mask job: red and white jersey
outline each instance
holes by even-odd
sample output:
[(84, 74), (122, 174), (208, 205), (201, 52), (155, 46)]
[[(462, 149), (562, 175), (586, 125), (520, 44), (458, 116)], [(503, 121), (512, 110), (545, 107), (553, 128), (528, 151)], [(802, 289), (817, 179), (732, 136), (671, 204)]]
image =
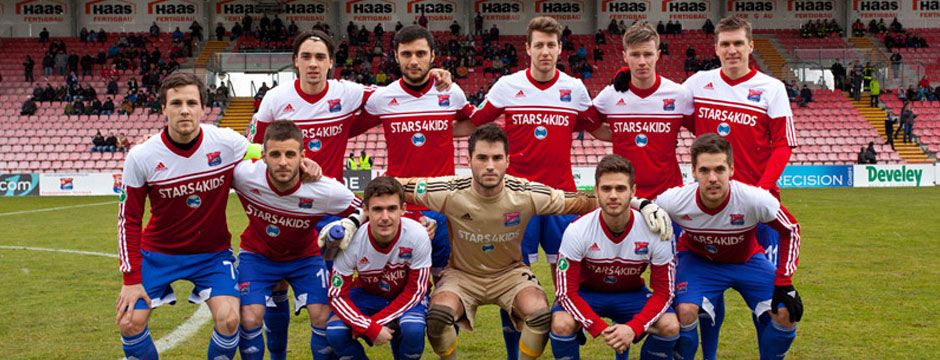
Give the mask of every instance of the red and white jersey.
[(290, 120), (296, 123), (304, 135), (305, 156), (317, 162), (321, 167), (324, 175), (335, 178), (342, 182), (346, 148), (351, 126), (362, 107), (374, 89), (357, 83), (339, 80), (329, 80), (324, 90), (316, 95), (305, 94), (301, 89), (299, 80), (295, 80), (292, 86), (278, 86), (268, 91), (263, 100), (257, 113), (253, 116), (248, 135), (249, 140), (256, 143), (262, 143), (267, 126), (275, 120)]
[(262, 161), (244, 161), (236, 166), (233, 187), (237, 193), (248, 218), (248, 225), (241, 235), (240, 249), (261, 255), (273, 261), (288, 261), (321, 254), (317, 242), (316, 224), (326, 215), (348, 216), (361, 205), (361, 201), (342, 184), (332, 178), (324, 177), (315, 182), (298, 182), (296, 186), (286, 191), (280, 191), (274, 187), (267, 174), (267, 165)]
[(768, 224), (780, 233), (779, 254), (775, 284), (780, 285), (789, 285), (797, 266), (800, 244), (800, 228), (795, 219), (782, 207), (777, 199), (767, 191), (735, 180), (731, 180), (729, 194), (724, 203), (715, 209), (709, 209), (702, 205), (699, 195), (699, 184), (695, 183), (667, 190), (657, 198), (656, 204), (666, 211), (672, 220), (682, 228), (683, 232), (679, 239), (678, 251), (690, 251), (703, 258), (720, 263), (745, 263), (754, 255), (764, 251), (756, 240), (757, 224), (762, 223)]
[[(732, 81), (718, 69), (706, 71), (700, 71), (688, 78), (684, 85), (692, 92), (695, 108), (695, 127), (696, 135), (714, 132), (726, 138), (732, 145), (735, 168), (734, 179), (744, 183), (757, 186), (777, 192), (776, 179), (761, 179), (769, 165), (774, 165), (782, 172), (789, 157), (788, 151), (785, 158), (772, 159), (773, 149), (780, 147), (797, 147), (797, 135), (793, 123), (793, 116), (786, 91), (782, 82), (755, 69), (745, 76)], [(782, 164), (771, 164), (772, 160)]]
[(478, 126), (495, 120), (501, 115), (505, 115), (504, 128), (508, 136), (510, 164), (506, 174), (542, 183), (551, 187), (567, 191), (576, 191), (571, 165), (572, 132), (580, 130), (594, 131), (600, 125), (593, 114), (590, 95), (581, 80), (557, 70), (554, 78), (546, 83), (538, 83), (527, 69), (500, 78), (487, 93), (485, 102), (472, 117), (473, 123)]
[(611, 233), (603, 218), (601, 208), (584, 215), (569, 225), (563, 236), (559, 251), (559, 260), (556, 271), (557, 282), (556, 300), (595, 337), (608, 326), (578, 293), (581, 289), (596, 292), (614, 293), (636, 291), (644, 286), (642, 275), (649, 264), (651, 270), (650, 281), (653, 293), (644, 306), (627, 324), (637, 334), (642, 334), (667, 310), (674, 296), (675, 268), (675, 250), (673, 241), (661, 241), (658, 235), (651, 231), (638, 211), (630, 209), (631, 215), (623, 233), (618, 236)]
[[(170, 142), (166, 130), (130, 150), (124, 163), (122, 200), (119, 206), (118, 229), (120, 268), (124, 276), (124, 284), (140, 284), (141, 249), (167, 254), (191, 254), (217, 252), (230, 248), (231, 239), (226, 220), (226, 206), (236, 164), (244, 158), (248, 144), (244, 137), (229, 129), (222, 129), (203, 123), (195, 144), (190, 150), (181, 150)], [(150, 199), (151, 216), (145, 229), (141, 229), (146, 197)]]
[(684, 126), (693, 132), (693, 106), (691, 94), (685, 87), (670, 80), (657, 75), (654, 85), (648, 89), (639, 89), (631, 86), (629, 92), (618, 92), (611, 86), (607, 86), (598, 94), (593, 103), (599, 117), (605, 120), (609, 126), (613, 142), (613, 152), (629, 160), (636, 169), (636, 196), (652, 199), (667, 189), (684, 184), (676, 155), (680, 127)]
[(369, 128), (382, 124), (388, 149), (388, 165), (386, 175), (397, 177), (426, 177), (451, 176), (455, 174), (453, 136), (453, 121), (469, 119), (475, 108), (467, 102), (465, 94), (457, 84), (452, 84), (449, 90), (438, 91), (432, 78), (421, 91), (417, 92), (410, 89), (399, 80), (382, 88), (378, 88), (366, 103), (359, 121), (365, 123)]
[[(329, 294), (331, 308), (342, 320), (352, 328), (354, 334), (366, 336), (373, 341), (383, 326), (398, 318), (408, 310), (425, 300), (430, 283), (431, 243), (426, 230), (419, 222), (406, 218), (401, 218), (400, 226), (395, 238), (386, 247), (381, 247), (372, 236), (368, 223), (359, 228), (347, 249), (339, 253), (333, 265), (333, 272)], [(359, 288), (369, 293), (383, 297), (392, 301), (387, 307), (371, 316), (363, 315), (349, 298), (349, 291), (353, 288)], [(354, 281), (353, 277), (354, 272), (359, 274)]]

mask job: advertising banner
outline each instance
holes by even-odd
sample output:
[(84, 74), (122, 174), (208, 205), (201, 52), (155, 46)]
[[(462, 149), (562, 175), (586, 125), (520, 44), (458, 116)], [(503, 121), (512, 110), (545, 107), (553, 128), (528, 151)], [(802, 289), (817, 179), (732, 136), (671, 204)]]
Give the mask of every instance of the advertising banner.
[[(286, 28), (293, 20), (302, 31), (309, 31), (318, 22), (335, 26), (336, 10), (333, 5), (335, 2), (327, 0), (288, 0), (279, 2), (283, 4), (283, 12), (278, 15)], [(260, 6), (258, 1), (252, 0), (217, 0), (209, 7), (211, 16), (209, 27), (204, 26), (208, 33), (214, 34), (215, 27), (220, 21), (229, 31), (235, 22), (240, 22), (246, 14), (254, 18), (252, 28), (258, 27), (259, 19), (264, 16), (263, 10)], [(271, 20), (275, 15), (267, 15)], [(341, 29), (346, 29), (344, 23)], [(334, 33), (338, 33), (334, 27)]]
[(913, 164), (907, 164), (903, 165), (854, 165), (854, 186), (859, 187), (903, 187), (908, 186), (912, 187), (931, 186), (935, 186), (935, 176), (936, 172), (935, 165)]
[(9, 37), (37, 37), (44, 27), (49, 31), (51, 37), (71, 36), (73, 32), (73, 14), (75, 10), (69, 1), (49, 0), (24, 0), (18, 1), (6, 0), (0, 2), (0, 36)]
[(940, 19), (940, 0), (852, 0), (850, 9), (849, 10), (851, 21), (859, 19), (867, 25), (872, 19), (877, 20), (884, 19), (887, 25), (896, 17), (903, 24), (905, 28), (925, 28), (936, 27), (937, 20)]
[(710, 18), (713, 22), (717, 22), (721, 0), (597, 0), (598, 27), (606, 29), (611, 20), (622, 21), (629, 26), (634, 21), (646, 21), (654, 25), (661, 21), (665, 24), (670, 21), (681, 23), (684, 29), (698, 29), (704, 24), (705, 20)]
[(162, 32), (173, 32), (177, 26), (183, 31), (188, 31), (192, 22), (197, 20), (203, 27), (205, 35), (214, 31), (214, 26), (209, 27), (204, 18), (204, 6), (194, 0), (79, 0), (78, 5), (78, 28), (84, 27), (90, 30), (104, 29), (110, 32), (147, 32), (152, 24), (156, 23), (160, 28)]
[(828, 21), (833, 18), (844, 27), (842, 16), (833, 16), (844, 12), (844, 2), (837, 0), (731, 0), (726, 2), (726, 13), (750, 20), (755, 29), (765, 29), (798, 28), (810, 20), (823, 20)]
[(373, 177), (373, 170), (344, 170), (344, 176), (345, 184), (350, 191), (357, 192), (361, 192), (365, 190), (366, 185)]
[(778, 187), (783, 188), (821, 188), (844, 187), (852, 187), (855, 180), (853, 176), (853, 166), (849, 165), (834, 165), (830, 166), (820, 165), (788, 165), (780, 177), (777, 182)]
[(32, 196), (40, 194), (40, 183), (38, 174), (0, 174), (0, 196), (4, 196), (8, 197), (15, 196)]
[(95, 195), (116, 195), (120, 193), (123, 180), (121, 173), (65, 173), (61, 174), (40, 174), (39, 178), (40, 186), (40, 195), (45, 196), (72, 196)]

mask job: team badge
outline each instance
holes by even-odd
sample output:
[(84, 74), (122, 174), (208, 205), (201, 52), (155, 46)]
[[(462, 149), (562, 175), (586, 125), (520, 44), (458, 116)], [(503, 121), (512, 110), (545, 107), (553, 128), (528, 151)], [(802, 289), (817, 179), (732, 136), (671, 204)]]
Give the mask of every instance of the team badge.
[(427, 188), (426, 182), (422, 181), (421, 181), (417, 184), (416, 189), (416, 194), (419, 195), (426, 193), (426, 186)]
[(666, 111), (674, 111), (675, 109), (675, 99), (670, 99), (666, 98), (668, 99), (663, 99), (663, 110)]
[(328, 99), (328, 104), (329, 112), (338, 112), (342, 110), (341, 101), (341, 99), (330, 99), (329, 101)]
[(539, 125), (534, 131), (534, 135), (536, 139), (540, 140), (544, 139), (548, 136), (548, 132), (546, 127)]
[(565, 102), (571, 102), (572, 96), (571, 97), (572, 90), (568, 89), (561, 89), (559, 90), (560, 94), (560, 101)]
[(648, 145), (648, 137), (644, 134), (638, 134), (635, 138), (635, 144), (639, 147), (644, 147)]
[(718, 252), (718, 248), (716, 246), (712, 245), (705, 245), (705, 250), (711, 254), (715, 254)]
[(255, 121), (252, 121), (249, 126), (248, 128), (248, 132), (249, 138), (251, 138), (255, 136), (257, 131), (256, 129), (256, 125)]
[(605, 276), (603, 280), (603, 282), (610, 284), (613, 284), (617, 282), (617, 278), (613, 276)]
[(199, 196), (194, 194), (194, 195), (189, 196), (186, 200), (186, 205), (191, 208), (195, 209), (201, 206), (202, 201), (200, 197)]
[(486, 245), (482, 245), (481, 250), (485, 253), (495, 250), (495, 246), (492, 244), (484, 244)]
[(304, 209), (311, 209), (313, 206), (314, 200), (309, 198), (300, 198), (298, 203), (298, 207)]
[(634, 245), (635, 245), (635, 249), (634, 251), (636, 255), (648, 255), (649, 253), (649, 243), (647, 242), (635, 242)]
[(400, 248), (399, 249), (399, 253), (398, 257), (404, 260), (408, 260), (412, 259), (413, 255), (413, 248), (402, 247)]
[(237, 290), (242, 294), (247, 294), (250, 290), (250, 282), (246, 281), (247, 282), (242, 282), (237, 285)]
[(749, 89), (747, 99), (754, 102), (760, 102), (762, 93), (762, 90), (756, 89)]
[(676, 294), (681, 294), (686, 292), (687, 290), (688, 282), (681, 282), (677, 284), (676, 285), (676, 289), (675, 287)]
[(390, 291), (390, 285), (387, 281), (383, 279), (384, 280), (380, 280), (379, 285), (378, 285), (380, 289), (387, 292)]
[(307, 142), (307, 146), (308, 150), (315, 152), (321, 150), (322, 146), (322, 141), (318, 139), (312, 139)]
[(343, 284), (343, 281), (341, 276), (337, 274), (334, 274), (331, 280), (331, 285), (335, 288), (341, 288)]
[(731, 128), (729, 124), (725, 122), (723, 122), (718, 125), (717, 129), (717, 133), (722, 136), (726, 136), (730, 134), (731, 130)]
[(60, 190), (73, 190), (74, 188), (74, 178), (60, 178)]
[(520, 212), (516, 212), (504, 213), (504, 226), (507, 227), (515, 226), (520, 224), (521, 222), (521, 217)]
[(730, 224), (733, 225), (744, 225), (745, 222), (745, 218), (744, 214), (730, 214)]
[(216, 166), (220, 165), (222, 161), (220, 152), (216, 151), (216, 152), (207, 153), (206, 155), (207, 157), (207, 161), (209, 166)]
[(120, 193), (123, 183), (123, 174), (113, 174), (113, 182), (112, 191), (115, 193)]
[(565, 258), (561, 257), (558, 260), (557, 265), (557, 269), (562, 272), (566, 271), (569, 267), (569, 263), (568, 262)]
[(266, 229), (266, 234), (271, 237), (275, 237), (279, 236), (281, 231), (277, 226), (270, 224), (269, 224)]
[(426, 142), (426, 136), (422, 133), (418, 132), (418, 133), (413, 134), (411, 138), (411, 141), (414, 146), (419, 147), (423, 146)]
[(125, 202), (127, 198), (127, 194), (125, 190), (122, 188), (119, 194), (119, 202)]
[(445, 107), (450, 106), (450, 95), (448, 94), (437, 95), (438, 99), (438, 103), (440, 107)]

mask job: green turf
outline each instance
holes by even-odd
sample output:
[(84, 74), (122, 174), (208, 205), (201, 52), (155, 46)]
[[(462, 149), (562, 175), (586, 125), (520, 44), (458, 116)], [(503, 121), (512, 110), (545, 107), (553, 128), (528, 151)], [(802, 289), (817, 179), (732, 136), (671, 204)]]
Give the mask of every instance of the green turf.
[[(796, 359), (837, 359), (932, 358), (940, 349), (940, 268), (936, 259), (940, 257), (940, 188), (787, 190), (783, 195), (785, 203), (800, 221), (803, 231), (801, 262), (794, 282), (802, 294), (807, 309), (790, 357)], [(114, 322), (114, 301), (120, 286), (117, 259), (86, 255), (0, 249), (0, 347), (4, 358), (18, 359), (73, 358), (115, 359), (121, 356), (119, 337)], [(116, 253), (116, 203), (17, 215), (4, 215), (11, 212), (114, 201), (114, 197), (60, 198), (0, 198), (0, 245), (32, 246)], [(756, 359), (756, 342), (749, 314), (739, 296), (729, 290), (727, 319), (722, 333), (719, 354), (722, 359)], [(477, 331), (461, 333), (460, 358), (494, 360), (504, 356), (498, 315), (495, 307), (483, 307), (479, 313)], [(150, 325), (155, 339), (163, 337), (196, 311), (196, 307), (184, 302), (178, 305), (162, 307), (155, 311)], [(306, 313), (293, 317), (290, 342), (290, 359), (309, 359), (309, 327)], [(211, 327), (205, 326), (194, 336), (163, 356), (172, 359), (203, 359)], [(229, 226), (236, 235), (243, 229), (247, 221), (235, 198), (229, 204)], [(612, 358), (602, 341), (591, 340), (581, 351), (584, 359)], [(536, 272), (551, 294), (547, 265), (543, 261), (534, 266)], [(374, 359), (390, 359), (387, 345), (368, 352)], [(185, 299), (190, 287), (183, 282), (175, 285), (179, 299)], [(425, 357), (433, 358), (428, 346)]]

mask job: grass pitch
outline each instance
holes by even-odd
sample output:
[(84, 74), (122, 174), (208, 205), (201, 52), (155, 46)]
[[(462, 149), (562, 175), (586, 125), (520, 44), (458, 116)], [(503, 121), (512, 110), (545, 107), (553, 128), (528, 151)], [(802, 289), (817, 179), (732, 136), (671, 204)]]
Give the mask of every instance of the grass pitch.
[[(940, 244), (940, 188), (785, 190), (783, 200), (802, 225), (803, 237), (800, 267), (794, 280), (807, 308), (789, 359), (929, 359), (940, 351)], [(79, 254), (0, 249), (0, 346), (6, 359), (116, 359), (122, 356), (118, 331), (114, 323), (114, 301), (121, 284), (116, 258)], [(0, 198), (0, 246), (25, 246), (116, 253), (116, 201), (113, 197), (35, 198)], [(718, 356), (729, 359), (757, 359), (756, 340), (749, 313), (740, 297), (733, 290), (726, 293), (728, 308)], [(497, 310), (493, 306), (480, 308), (476, 332), (461, 332), (460, 358), (498, 360), (504, 353)], [(155, 340), (165, 336), (194, 313), (197, 307), (183, 302), (175, 306), (164, 306), (153, 312), (150, 326)], [(204, 359), (211, 328), (207, 324), (194, 336), (161, 355), (169, 359)], [(309, 323), (305, 313), (291, 320), (290, 359), (309, 359)], [(235, 239), (247, 222), (242, 209), (233, 196), (228, 208), (230, 228)], [(590, 340), (582, 350), (583, 359), (612, 358), (612, 353), (601, 340)], [(553, 291), (545, 261), (533, 266), (548, 293)], [(387, 346), (368, 350), (373, 359), (391, 359)], [(186, 282), (174, 284), (179, 299), (185, 299), (191, 288)], [(40, 212), (19, 213), (27, 210), (62, 208)], [(430, 346), (426, 346), (425, 358), (433, 358)], [(637, 358), (638, 350), (633, 350), (630, 358)], [(551, 358), (549, 348), (543, 358)]]

